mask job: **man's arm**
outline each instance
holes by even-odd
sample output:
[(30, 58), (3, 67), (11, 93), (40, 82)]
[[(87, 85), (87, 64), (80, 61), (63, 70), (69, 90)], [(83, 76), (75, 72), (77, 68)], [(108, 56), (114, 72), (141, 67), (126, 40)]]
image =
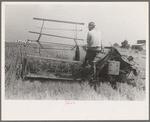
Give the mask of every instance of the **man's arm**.
[(91, 37), (88, 31), (87, 38), (87, 43), (90, 43), (91, 41)]

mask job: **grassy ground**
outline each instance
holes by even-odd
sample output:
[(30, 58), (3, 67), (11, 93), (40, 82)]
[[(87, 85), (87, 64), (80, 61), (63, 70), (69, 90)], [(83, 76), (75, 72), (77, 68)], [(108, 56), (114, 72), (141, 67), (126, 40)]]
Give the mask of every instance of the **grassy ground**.
[[(81, 84), (79, 83), (75, 83), (63, 82), (59, 81), (57, 82), (49, 81), (45, 82), (35, 81), (34, 82), (26, 81), (22, 82), (21, 80), (16, 80), (14, 77), (10, 82), (5, 88), (5, 95), (6, 99), (33, 99), (37, 100), (41, 99), (55, 100), (119, 100), (123, 101), (130, 100), (144, 100), (145, 96), (145, 91), (141, 88), (140, 83), (138, 87), (134, 87), (125, 83), (123, 85), (123, 83), (118, 85), (118, 90), (114, 90), (109, 84), (105, 83), (102, 84), (96, 91), (91, 87), (89, 86), (88, 82), (85, 82)], [(139, 80), (136, 82), (145, 82)]]
[[(118, 88), (117, 90), (112, 88), (111, 85), (106, 82), (102, 84), (95, 90), (94, 89), (94, 88), (89, 86), (88, 81), (83, 82), (83, 83), (74, 82), (70, 82), (64, 81), (66, 82), (58, 81), (57, 82), (51, 81), (43, 81), (45, 82), (37, 81), (23, 81), (20, 79), (17, 80), (15, 74), (17, 68), (16, 67), (17, 54), (18, 50), (15, 49), (17, 48), (6, 48), (5, 57), (6, 68), (5, 75), (5, 98), (8, 99), (23, 99), (48, 100), (118, 100), (122, 101), (135, 100), (144, 100), (146, 95), (144, 87), (145, 87), (145, 80), (138, 77), (135, 80), (131, 81), (136, 83), (135, 87), (126, 83), (118, 83)], [(134, 52), (136, 51), (130, 50), (118, 49), (121, 54), (129, 55), (133, 55), (134, 58), (137, 63), (139, 63), (138, 68), (140, 69), (141, 73), (145, 72), (145, 65), (146, 53), (143, 51), (136, 53)]]

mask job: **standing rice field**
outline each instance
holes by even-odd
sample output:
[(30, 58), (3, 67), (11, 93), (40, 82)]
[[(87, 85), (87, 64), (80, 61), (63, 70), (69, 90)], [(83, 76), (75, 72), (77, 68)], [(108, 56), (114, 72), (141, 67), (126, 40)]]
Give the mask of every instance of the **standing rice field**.
[[(131, 100), (138, 101), (145, 100), (146, 91), (145, 90), (145, 79), (141, 78), (145, 75), (146, 59), (146, 54), (144, 51), (140, 51), (137, 53), (133, 50), (118, 49), (119, 52), (123, 55), (133, 55), (135, 62), (140, 65), (137, 65), (141, 75), (137, 77), (133, 80), (132, 81), (132, 82), (137, 85), (131, 85), (127, 83), (119, 83), (117, 84), (118, 88), (117, 89), (113, 89), (111, 85), (107, 82), (109, 81), (105, 81), (95, 90), (92, 86), (91, 88), (88, 82), (88, 81), (77, 82), (63, 81), (54, 81), (50, 80), (44, 81), (35, 81), (37, 80), (31, 81), (27, 80), (23, 81), (19, 78), (16, 77), (17, 68), (17, 64), (22, 61), (22, 59), (25, 55), (24, 56), (22, 52), (26, 52), (26, 54), (31, 55), (39, 55), (38, 50), (31, 50), (30, 53), (32, 54), (28, 54), (27, 50), (23, 50), (27, 48), (24, 48), (22, 44), (18, 46), (18, 45), (14, 43), (12, 44), (6, 44), (5, 49), (5, 99), (26, 100), (26, 99), (37, 100), (114, 100), (127, 101)], [(43, 50), (40, 55), (44, 55), (44, 57), (49, 57), (73, 60), (74, 56), (74, 51), (67, 51), (69, 52), (61, 51), (51, 51), (51, 52)], [(84, 55), (80, 58), (84, 59)], [(33, 49), (30, 46), (29, 49)], [(33, 45), (29, 45), (32, 46), (33, 48)]]

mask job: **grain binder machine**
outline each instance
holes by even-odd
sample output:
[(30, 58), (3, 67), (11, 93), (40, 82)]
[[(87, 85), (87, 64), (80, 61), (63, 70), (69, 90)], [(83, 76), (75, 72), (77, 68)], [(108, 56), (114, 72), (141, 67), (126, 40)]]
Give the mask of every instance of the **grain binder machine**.
[[(22, 79), (28, 78), (31, 79), (37, 79), (42, 80), (40, 79), (54, 80), (75, 81), (90, 80), (92, 79), (97, 80), (101, 78), (102, 77), (106, 77), (110, 76), (115, 78), (120, 76), (122, 75), (126, 76), (130, 74), (131, 70), (136, 76), (136, 72), (135, 68), (133, 68), (131, 64), (123, 60), (121, 54), (113, 47), (106, 47), (104, 48), (104, 52), (99, 52), (96, 57), (91, 67), (87, 67), (86, 69), (82, 67), (83, 60), (85, 57), (86, 51), (82, 49), (82, 46), (78, 45), (78, 44), (77, 40), (82, 41), (84, 40), (82, 39), (77, 38), (77, 32), (83, 30), (77, 30), (77, 25), (84, 25), (84, 23), (66, 21), (37, 18), (32, 18), (35, 20), (42, 21), (42, 26), (40, 30), (40, 32), (29, 31), (30, 33), (39, 35), (38, 39), (36, 40), (27, 40), (32, 42), (39, 43), (39, 47), (35, 49), (34, 44), (30, 42), (30, 51), (32, 47), (32, 54), (28, 53), (23, 58), (21, 64), (20, 75)], [(75, 38), (60, 35), (56, 35), (44, 33), (42, 31), (44, 28), (44, 23), (47, 22), (53, 22), (67, 24), (74, 24), (76, 28), (72, 30), (75, 32)], [(56, 44), (50, 43), (49, 42), (48, 47), (43, 47), (46, 46), (42, 44), (40, 40), (42, 36), (49, 36), (57, 38), (63, 38), (67, 39), (74, 40), (75, 44), (75, 46), (64, 45), (62, 44)], [(34, 50), (38, 50), (38, 54), (34, 53), (37, 52)], [(76, 49), (75, 51), (73, 50)]]

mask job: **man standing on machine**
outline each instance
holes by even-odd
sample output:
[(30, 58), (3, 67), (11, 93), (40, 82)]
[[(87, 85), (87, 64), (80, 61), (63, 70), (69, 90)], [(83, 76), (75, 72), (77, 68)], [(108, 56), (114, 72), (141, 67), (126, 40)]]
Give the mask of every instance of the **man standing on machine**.
[(85, 58), (85, 62), (84, 60), (83, 66), (87, 66), (88, 64), (92, 65), (92, 63), (94, 60), (96, 56), (96, 53), (101, 51), (102, 50), (101, 37), (101, 33), (95, 29), (95, 24), (94, 22), (90, 22), (88, 25), (89, 33), (88, 31), (87, 38), (87, 52)]

